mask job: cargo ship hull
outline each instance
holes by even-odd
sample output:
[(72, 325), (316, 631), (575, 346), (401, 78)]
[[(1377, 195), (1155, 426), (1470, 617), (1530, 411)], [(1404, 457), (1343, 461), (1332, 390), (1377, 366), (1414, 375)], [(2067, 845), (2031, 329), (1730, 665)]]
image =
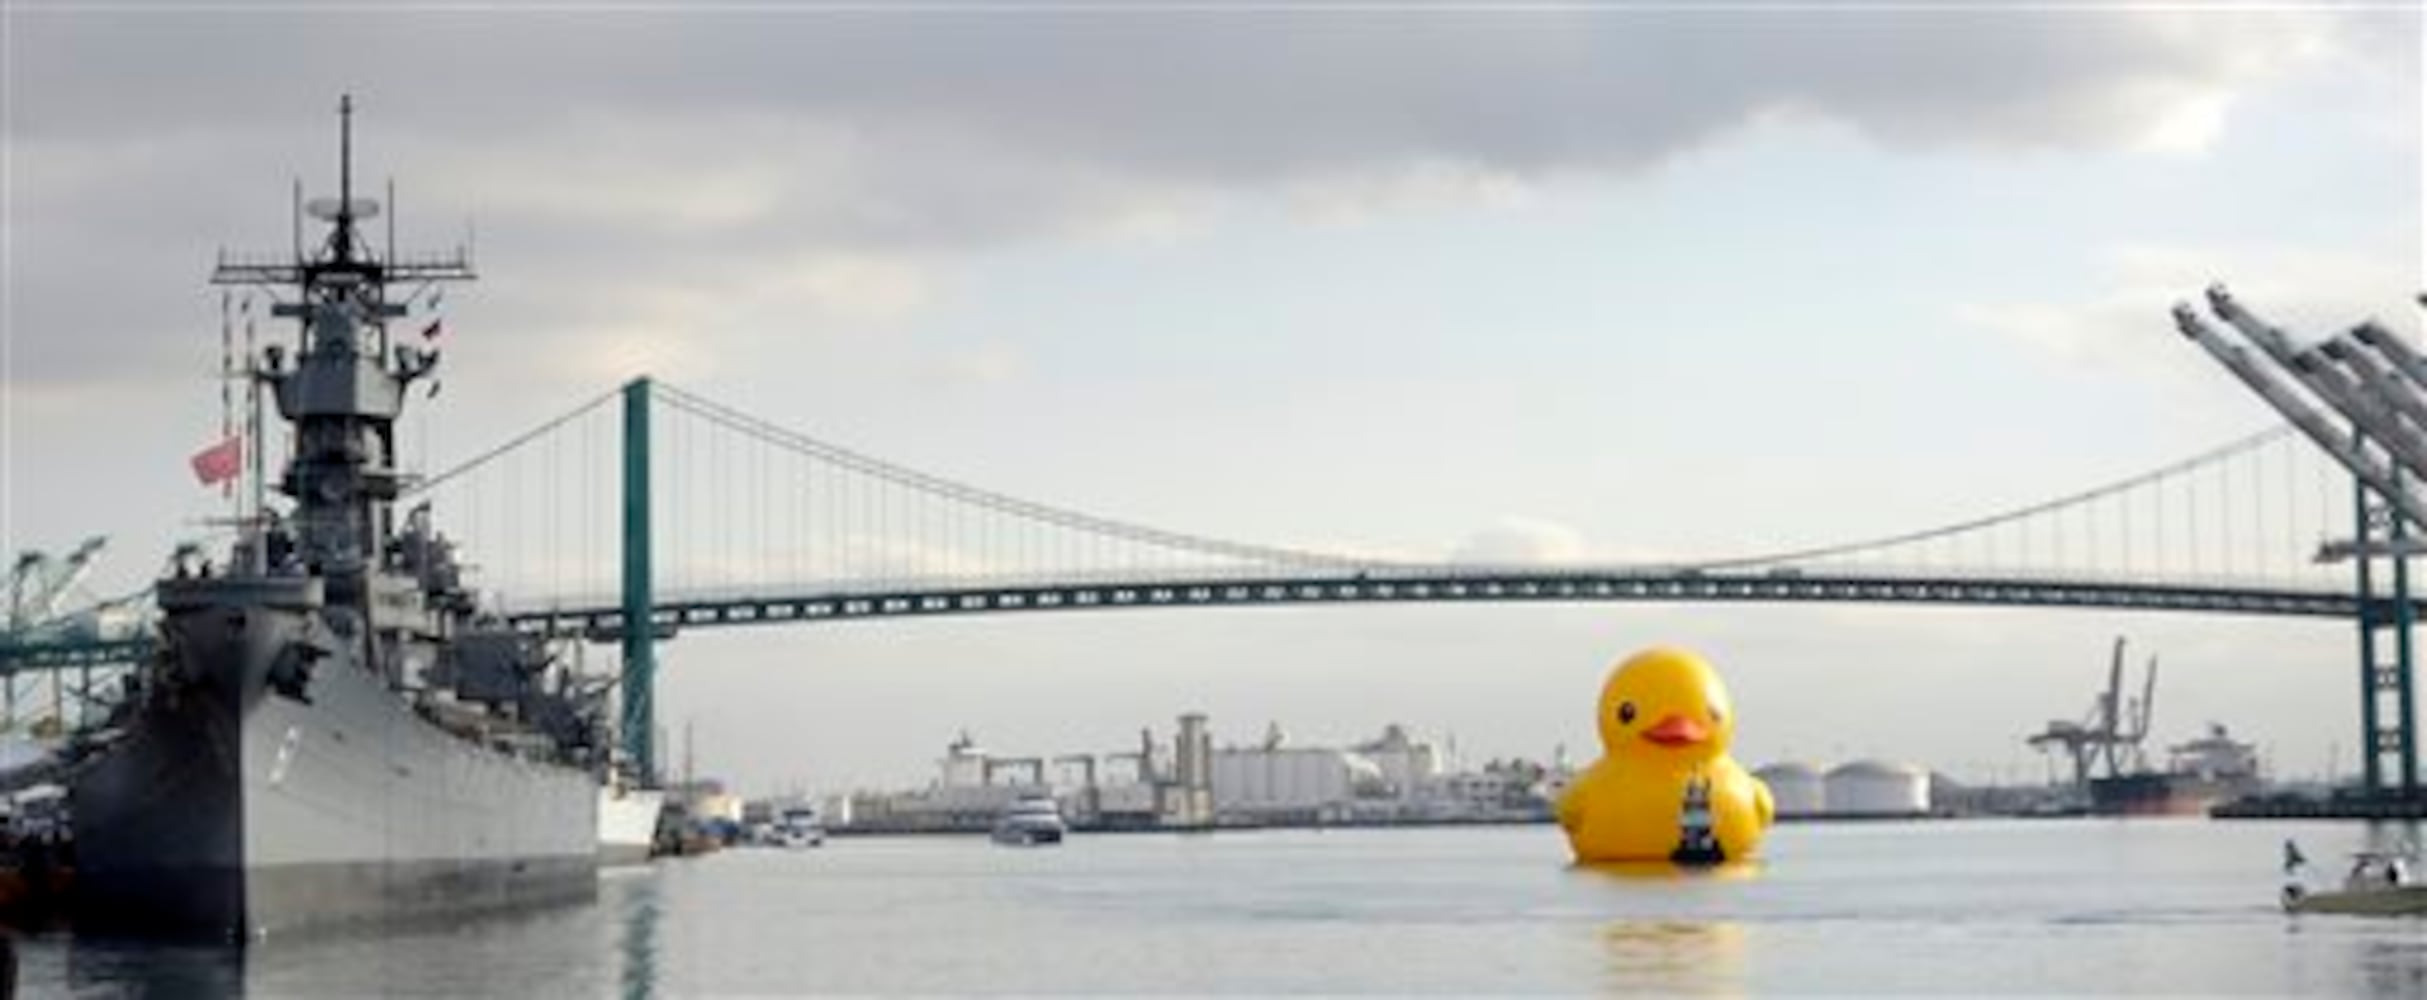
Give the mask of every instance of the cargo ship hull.
[(2130, 816), (2205, 816), (2212, 807), (2250, 791), (2249, 784), (2179, 774), (2147, 773), (2095, 779), (2090, 784), (2092, 812), (2099, 815)]
[[(316, 611), (316, 581), (230, 582), (183, 614), (172, 611), (162, 628), (167, 661), (157, 665), (123, 738), (70, 785), (79, 861), (72, 902), (79, 929), (240, 940), (330, 924), (385, 921), (585, 899), (595, 895), (595, 782), (586, 771), (498, 748), (427, 720), (329, 633)], [(303, 684), (273, 676), (298, 661), (298, 650), (322, 650)]]

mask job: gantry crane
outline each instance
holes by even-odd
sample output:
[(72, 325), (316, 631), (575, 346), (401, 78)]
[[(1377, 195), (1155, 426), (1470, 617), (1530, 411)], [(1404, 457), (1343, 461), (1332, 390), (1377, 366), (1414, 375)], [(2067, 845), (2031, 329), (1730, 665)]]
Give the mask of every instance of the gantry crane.
[(2061, 747), (2073, 762), (2075, 787), (2086, 790), (2095, 764), (2103, 759), (2108, 778), (2148, 769), (2142, 743), (2150, 729), (2158, 659), (2152, 655), (2147, 666), (2143, 692), (2137, 700), (2122, 699), (2126, 639), (2118, 636), (2113, 646), (2108, 687), (2096, 697), (2083, 720), (2053, 720), (2044, 730), (2027, 738), (2027, 744), (2044, 752), (2053, 747)]

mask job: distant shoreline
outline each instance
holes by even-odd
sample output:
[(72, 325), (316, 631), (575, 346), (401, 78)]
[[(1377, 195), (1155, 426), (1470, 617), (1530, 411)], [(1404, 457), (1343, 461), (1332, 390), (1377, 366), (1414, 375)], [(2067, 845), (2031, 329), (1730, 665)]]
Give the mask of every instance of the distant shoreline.
[[(1209, 826), (1071, 826), (1072, 834), (1200, 834), (1305, 830), (1541, 826), (1556, 825), (1553, 816), (1513, 817), (1355, 820), (1312, 822), (1221, 823)], [(1778, 817), (1780, 824), (1806, 825), (1836, 823), (1870, 823), (1977, 819), (2033, 819), (2054, 817), (1971, 815), (1944, 813), (1902, 813), (1890, 814), (1799, 815)], [(984, 836), (989, 828), (936, 828), (836, 826), (827, 828), (830, 837), (937, 836)]]

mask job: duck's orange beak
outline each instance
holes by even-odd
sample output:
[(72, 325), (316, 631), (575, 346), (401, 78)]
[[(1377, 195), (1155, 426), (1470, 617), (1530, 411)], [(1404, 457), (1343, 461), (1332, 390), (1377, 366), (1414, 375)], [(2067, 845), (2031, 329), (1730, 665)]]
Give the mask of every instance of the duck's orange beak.
[(1643, 738), (1665, 747), (1680, 747), (1701, 743), (1709, 736), (1705, 725), (1682, 715), (1671, 714), (1663, 717), (1658, 723), (1643, 732)]

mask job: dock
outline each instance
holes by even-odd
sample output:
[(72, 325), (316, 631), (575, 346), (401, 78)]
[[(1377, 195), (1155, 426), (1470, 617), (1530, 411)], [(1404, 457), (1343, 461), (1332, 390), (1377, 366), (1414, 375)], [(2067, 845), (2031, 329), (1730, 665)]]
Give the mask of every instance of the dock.
[(2216, 819), (2292, 820), (2314, 819), (2409, 820), (2427, 819), (2427, 797), (2407, 797), (2390, 795), (2317, 797), (2278, 794), (2246, 797), (2221, 804), (2211, 809), (2209, 815)]

